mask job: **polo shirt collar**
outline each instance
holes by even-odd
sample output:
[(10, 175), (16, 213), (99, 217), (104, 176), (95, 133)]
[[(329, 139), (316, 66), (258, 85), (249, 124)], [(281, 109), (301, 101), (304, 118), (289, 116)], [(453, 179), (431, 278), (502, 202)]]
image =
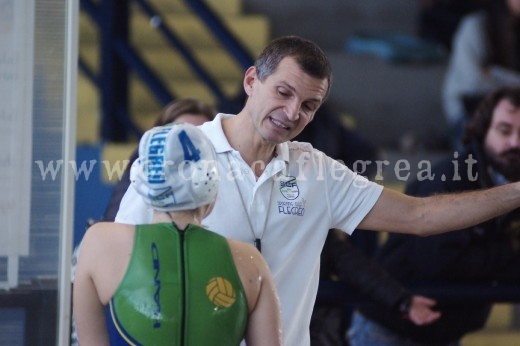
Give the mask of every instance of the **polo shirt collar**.
[(231, 146), (224, 133), (222, 126), (222, 120), (229, 117), (235, 116), (236, 115), (220, 113), (211, 121), (200, 125), (201, 130), (208, 136), (214, 147), (217, 154), (222, 153), (234, 150)]
[[(208, 136), (214, 147), (217, 154), (226, 152), (234, 150), (231, 146), (223, 131), (222, 124), (223, 119), (235, 116), (236, 115), (230, 114), (218, 113), (213, 121), (207, 122), (200, 126), (201, 130)], [(277, 158), (289, 163), (289, 149), (288, 142), (284, 142), (276, 146)]]
[(286, 162), (287, 163), (289, 163), (289, 147), (288, 142), (284, 142), (280, 144), (279, 144), (276, 146), (277, 158), (282, 160)]

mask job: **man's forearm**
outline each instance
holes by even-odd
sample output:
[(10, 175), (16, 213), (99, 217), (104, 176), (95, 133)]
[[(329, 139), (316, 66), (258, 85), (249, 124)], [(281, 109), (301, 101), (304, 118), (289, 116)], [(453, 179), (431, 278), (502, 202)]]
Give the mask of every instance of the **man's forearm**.
[(442, 194), (423, 198), (422, 209), (419, 213), (421, 216), (420, 224), (424, 226), (417, 230), (419, 235), (428, 235), (442, 233), (448, 231), (463, 229), (483, 222), (516, 209), (520, 206), (520, 183), (514, 183), (489, 189), (476, 191), (452, 194)]
[(520, 183), (513, 183), (489, 189), (451, 194), (442, 194), (429, 197), (413, 197), (385, 188), (379, 199), (374, 207), (360, 224), (359, 228), (382, 231), (413, 234), (424, 236), (462, 229), (481, 223), (520, 207)]

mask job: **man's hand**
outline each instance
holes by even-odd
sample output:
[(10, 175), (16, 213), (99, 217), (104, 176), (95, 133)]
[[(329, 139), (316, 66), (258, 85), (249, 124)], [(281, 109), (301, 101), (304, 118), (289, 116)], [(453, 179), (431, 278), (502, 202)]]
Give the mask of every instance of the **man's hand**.
[(437, 311), (433, 311), (432, 307), (436, 305), (436, 301), (429, 298), (417, 295), (413, 295), (410, 309), (408, 315), (410, 321), (419, 326), (429, 324), (437, 320), (441, 315), (441, 313)]

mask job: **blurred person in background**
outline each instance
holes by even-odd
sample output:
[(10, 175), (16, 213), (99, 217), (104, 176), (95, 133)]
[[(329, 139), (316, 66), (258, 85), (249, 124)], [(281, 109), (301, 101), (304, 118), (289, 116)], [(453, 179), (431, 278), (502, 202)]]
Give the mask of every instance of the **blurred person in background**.
[(454, 38), (452, 50), (442, 90), (444, 113), (452, 131), (451, 137), (454, 149), (461, 149), (461, 136), (465, 123), (485, 94), (501, 86), (520, 86), (520, 0), (494, 0), (488, 2), (483, 10), (469, 14), (462, 19)]
[[(516, 210), (472, 227), (449, 233), (422, 238), (413, 235), (391, 234), (377, 254), (376, 259), (390, 274), (404, 284), (425, 282), (431, 284), (467, 283), (483, 283), (520, 282), (520, 209)], [(415, 180), (407, 186), (405, 193), (415, 197), (482, 189), (520, 181), (520, 87), (498, 89), (485, 98), (467, 125), (464, 137), (465, 149), (456, 155), (450, 155), (433, 167), (431, 179)], [(349, 334), (351, 346), (389, 346), (460, 345), (461, 338), (468, 333), (481, 329), (488, 319), (492, 306), (490, 302), (439, 301), (435, 308), (442, 313), (440, 319), (429, 325), (418, 327), (406, 319), (402, 319), (399, 313), (379, 304), (367, 304), (358, 306), (360, 313), (355, 314)]]

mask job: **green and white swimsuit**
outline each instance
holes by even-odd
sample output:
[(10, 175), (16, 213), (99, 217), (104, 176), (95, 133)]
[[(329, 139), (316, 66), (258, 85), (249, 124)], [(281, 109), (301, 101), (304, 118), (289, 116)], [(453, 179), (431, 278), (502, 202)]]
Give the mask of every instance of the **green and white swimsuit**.
[(181, 231), (169, 223), (136, 226), (134, 245), (129, 265), (122, 281), (106, 308), (107, 326), (109, 332), (111, 345), (174, 345), (185, 346), (238, 345), (243, 338), (247, 324), (248, 308), (244, 290), (237, 271), (226, 239), (218, 234), (190, 224), (185, 231)]

